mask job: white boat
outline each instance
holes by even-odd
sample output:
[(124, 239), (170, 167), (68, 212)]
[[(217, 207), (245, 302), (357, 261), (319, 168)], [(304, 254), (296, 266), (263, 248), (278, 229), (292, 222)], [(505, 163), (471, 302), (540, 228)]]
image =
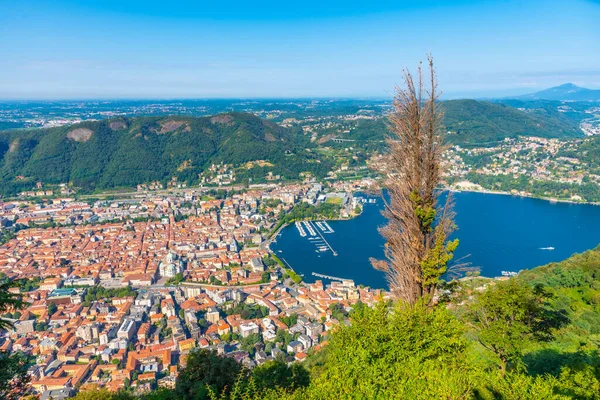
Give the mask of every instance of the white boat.
[(546, 250), (550, 251), (555, 250), (555, 248), (550, 246), (551, 247), (541, 247), (538, 249), (542, 250)]
[(304, 221), (303, 223), (305, 228), (307, 229), (309, 234), (312, 236), (316, 236), (316, 233), (313, 227), (309, 221)]
[(334, 231), (329, 224), (325, 221), (323, 221), (323, 225), (327, 228), (329, 232), (327, 233), (334, 233)]
[(296, 222), (295, 225), (298, 230), (301, 237), (305, 237), (306, 236), (306, 232), (305, 231), (300, 223), (301, 222)]
[(328, 223), (324, 221), (319, 221), (321, 222), (316, 222), (316, 224), (323, 233), (332, 233), (334, 232), (331, 228)]

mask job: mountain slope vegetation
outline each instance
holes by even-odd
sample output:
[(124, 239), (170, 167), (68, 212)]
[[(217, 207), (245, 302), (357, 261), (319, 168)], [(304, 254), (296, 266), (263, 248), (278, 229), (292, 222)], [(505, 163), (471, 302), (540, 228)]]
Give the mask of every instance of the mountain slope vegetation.
[(505, 105), (488, 102), (471, 100), (457, 100), (443, 102), (444, 114), (444, 124), (449, 132), (448, 139), (453, 144), (474, 144), (497, 141), (520, 136), (533, 136), (549, 138), (560, 138), (579, 137), (583, 135), (577, 124), (557, 112), (544, 109), (522, 110)]
[[(286, 179), (297, 179), (303, 171), (324, 178), (334, 165), (334, 161), (314, 150), (321, 145), (337, 145), (330, 139), (345, 139), (353, 141), (365, 150), (384, 150), (387, 133), (385, 118), (359, 120), (345, 133), (324, 133), (313, 142), (298, 125), (283, 127), (247, 113), (228, 113), (207, 117), (174, 116), (122, 117), (98, 121), (86, 121), (75, 125), (44, 129), (0, 131), (0, 194), (13, 195), (25, 190), (32, 190), (37, 182), (48, 184), (68, 183), (86, 192), (122, 187), (133, 187), (138, 184), (159, 181), (164, 183), (176, 177), (178, 181), (193, 184), (199, 182), (198, 174), (214, 163), (232, 164), (237, 167), (236, 176), (241, 181), (263, 179), (269, 171)], [(447, 139), (450, 143), (464, 145), (483, 145), (518, 136), (534, 136), (554, 138), (581, 137), (578, 119), (557, 111), (555, 104), (545, 104), (531, 108), (518, 106), (523, 102), (513, 100), (511, 105), (471, 100), (454, 100), (441, 103), (445, 112), (444, 123), (448, 132)], [(265, 161), (259, 163), (245, 164), (253, 161)]]
[(311, 145), (298, 128), (284, 128), (249, 114), (229, 113), (208, 117), (141, 117), (82, 122), (76, 125), (26, 131), (9, 131), (0, 133), (0, 190), (5, 194), (32, 188), (32, 184), (38, 181), (51, 184), (70, 183), (87, 191), (117, 187), (130, 187), (140, 183), (155, 181), (166, 181), (174, 177), (183, 182), (196, 182), (199, 173), (212, 163), (222, 162), (239, 165), (251, 161), (263, 160), (269, 163), (273, 172), (287, 178), (297, 178), (299, 172), (307, 171), (319, 176), (325, 175), (330, 165), (325, 161), (317, 160), (305, 149)]
[[(518, 109), (508, 105), (483, 101), (469, 100), (449, 100), (441, 103), (444, 113), (444, 124), (448, 132), (447, 139), (451, 144), (468, 145), (478, 145), (495, 142), (508, 138), (514, 138), (520, 136), (533, 136), (549, 138), (562, 138), (583, 137), (582, 133), (578, 126), (579, 121), (568, 117), (550, 107), (530, 109)], [(367, 144), (371, 143), (382, 142), (387, 134), (385, 119), (381, 119), (359, 121), (354, 129), (347, 134), (339, 137)]]

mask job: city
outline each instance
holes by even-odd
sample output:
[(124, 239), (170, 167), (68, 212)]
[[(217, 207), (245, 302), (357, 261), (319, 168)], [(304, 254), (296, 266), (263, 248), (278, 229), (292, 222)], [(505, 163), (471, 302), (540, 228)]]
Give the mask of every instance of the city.
[[(0, 272), (4, 278), (26, 282), (22, 287), (10, 289), (23, 295), (28, 304), (27, 309), (2, 316), (14, 322), (12, 333), (1, 344), (3, 350), (19, 351), (35, 356), (37, 361), (31, 368), (32, 386), (37, 392), (56, 399), (73, 394), (76, 389), (91, 384), (114, 391), (130, 387), (142, 392), (156, 386), (172, 387), (189, 351), (194, 348), (212, 349), (250, 368), (276, 358), (301, 361), (327, 343), (327, 335), (336, 325), (346, 323), (348, 312), (357, 301), (371, 305), (388, 296), (386, 292), (357, 286), (351, 281), (305, 284), (269, 250), (268, 243), (276, 234), (278, 218), (299, 203), (315, 205), (327, 201), (327, 191), (349, 193), (369, 187), (374, 182), (368, 180), (339, 183), (327, 189), (311, 183), (291, 185), (270, 184), (260, 189), (245, 190), (222, 199), (215, 199), (207, 194), (208, 190), (192, 189), (171, 196), (143, 195), (120, 201), (97, 201), (94, 205), (68, 198), (57, 198), (47, 205), (4, 202), (2, 219), (29, 226), (53, 223), (54, 227), (34, 227), (17, 231), (16, 236), (0, 248)], [(348, 204), (353, 211), (357, 204)]]
[(600, 4), (598, 0), (338, 1), (282, 1), (21, 0), (0, 2), (0, 400), (600, 400)]

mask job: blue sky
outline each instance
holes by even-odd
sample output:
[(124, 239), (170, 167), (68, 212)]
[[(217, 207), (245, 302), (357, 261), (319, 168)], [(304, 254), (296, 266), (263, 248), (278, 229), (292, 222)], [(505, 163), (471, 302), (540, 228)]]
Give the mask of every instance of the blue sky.
[(523, 93), (567, 82), (600, 89), (600, 1), (507, 1), (401, 1), (232, 1), (123, 0), (53, 1), (0, 0), (0, 99), (283, 97), (387, 97), (401, 80), (402, 67), (412, 68), (430, 52), (434, 55), (442, 88), (446, 97), (483, 97)]

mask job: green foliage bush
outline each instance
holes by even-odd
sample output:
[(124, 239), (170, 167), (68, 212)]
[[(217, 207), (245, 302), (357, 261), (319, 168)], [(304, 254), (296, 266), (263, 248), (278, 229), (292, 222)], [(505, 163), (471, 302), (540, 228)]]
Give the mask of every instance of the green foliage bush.
[(88, 288), (84, 297), (84, 304), (89, 306), (91, 302), (96, 301), (101, 299), (120, 298), (125, 297), (136, 296), (136, 291), (129, 286), (122, 288), (106, 288), (102, 286), (93, 286)]
[(174, 393), (175, 398), (186, 399), (206, 399), (211, 391), (216, 393), (227, 392), (230, 390), (239, 374), (242, 373), (242, 367), (234, 360), (230, 358), (220, 357), (214, 352), (204, 349), (197, 349), (190, 353), (186, 361), (187, 365), (179, 374), (177, 378), (177, 384)]

